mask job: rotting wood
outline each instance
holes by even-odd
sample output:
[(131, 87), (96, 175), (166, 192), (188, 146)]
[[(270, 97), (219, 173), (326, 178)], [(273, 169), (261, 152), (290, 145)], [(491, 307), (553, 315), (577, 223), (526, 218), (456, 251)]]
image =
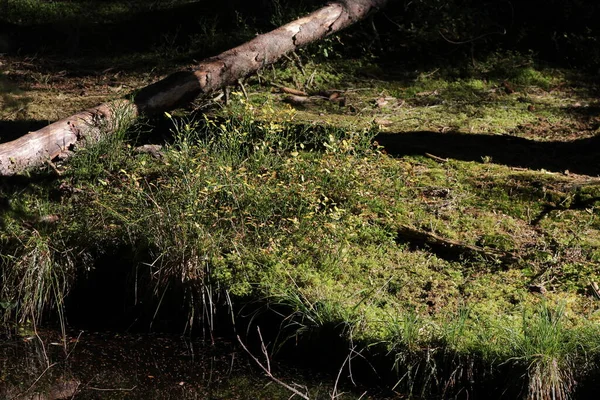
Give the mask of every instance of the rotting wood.
[(285, 86), (274, 82), (272, 82), (271, 85), (278, 88), (283, 92), (289, 94), (299, 96), (309, 96), (307, 95), (309, 94), (304, 91), (291, 88)]
[(192, 100), (202, 93), (209, 93), (227, 86), (267, 65), (274, 63), (283, 56), (301, 47), (335, 33), (363, 19), (372, 12), (385, 6), (389, 0), (337, 0), (308, 15), (255, 38), (248, 42), (203, 61), (192, 70), (180, 71), (142, 89), (134, 96), (105, 103), (60, 120), (10, 142), (0, 144), (0, 176), (13, 175), (43, 164), (52, 159), (68, 156), (71, 151), (127, 127), (141, 114), (151, 114), (171, 110)]
[(290, 95), (283, 97), (283, 101), (289, 104), (296, 105), (303, 105), (311, 101), (310, 97), (304, 96)]
[(479, 257), (481, 258), (495, 260), (505, 266), (513, 265), (520, 261), (519, 257), (512, 253), (473, 245), (441, 237), (433, 233), (427, 232), (403, 225), (397, 230), (397, 240), (406, 241), (428, 246), (435, 252), (443, 256), (448, 256), (454, 259)]

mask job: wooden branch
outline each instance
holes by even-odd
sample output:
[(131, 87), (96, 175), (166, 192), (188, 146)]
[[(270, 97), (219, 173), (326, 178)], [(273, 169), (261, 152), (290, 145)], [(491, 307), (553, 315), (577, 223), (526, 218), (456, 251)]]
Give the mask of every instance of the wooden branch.
[(286, 54), (308, 44), (335, 33), (364, 18), (371, 12), (385, 6), (388, 0), (338, 0), (304, 17), (287, 24), (268, 33), (260, 35), (248, 42), (202, 62), (193, 70), (177, 72), (153, 84), (142, 89), (136, 94), (124, 99), (108, 102), (61, 120), (13, 141), (0, 144), (0, 175), (11, 175), (22, 172), (31, 167), (43, 165), (47, 160), (67, 156), (69, 152), (117, 131), (126, 128), (141, 114), (151, 114), (170, 110), (189, 102), (202, 93), (209, 93), (227, 86), (265, 66), (273, 63)]
[(261, 350), (264, 356), (266, 361), (266, 365), (261, 362), (246, 346), (241, 339), (239, 335), (237, 335), (238, 341), (242, 347), (246, 352), (264, 372), (266, 375), (268, 377), (275, 382), (293, 393), (306, 400), (310, 400), (309, 399), (308, 395), (299, 391), (299, 390), (277, 378), (273, 374), (271, 370), (270, 360), (269, 355), (261, 335), (260, 329), (258, 326), (257, 329), (261, 344)]
[(512, 253), (494, 249), (482, 247), (448, 239), (439, 236), (433, 233), (422, 231), (402, 224), (397, 231), (397, 240), (405, 241), (422, 244), (431, 247), (433, 251), (442, 254), (458, 259), (461, 257), (479, 257), (498, 261), (504, 265), (512, 265), (519, 262), (519, 257)]

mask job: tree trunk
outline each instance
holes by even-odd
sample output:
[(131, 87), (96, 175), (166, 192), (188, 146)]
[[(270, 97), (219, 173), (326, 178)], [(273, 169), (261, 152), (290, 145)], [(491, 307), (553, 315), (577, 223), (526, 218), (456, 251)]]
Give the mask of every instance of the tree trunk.
[(122, 99), (108, 102), (60, 120), (37, 131), (29, 133), (13, 141), (0, 144), (0, 175), (13, 175), (32, 167), (39, 166), (57, 157), (65, 157), (71, 151), (128, 126), (141, 114), (150, 114), (173, 109), (190, 101), (199, 95), (217, 90), (233, 83), (238, 79), (248, 75), (267, 65), (274, 63), (286, 53), (330, 35), (366, 17), (370, 12), (384, 7), (389, 0), (340, 0), (331, 3), (305, 17), (301, 18), (214, 57), (204, 60), (194, 70), (177, 72), (143, 89), (136, 94), (134, 100)]

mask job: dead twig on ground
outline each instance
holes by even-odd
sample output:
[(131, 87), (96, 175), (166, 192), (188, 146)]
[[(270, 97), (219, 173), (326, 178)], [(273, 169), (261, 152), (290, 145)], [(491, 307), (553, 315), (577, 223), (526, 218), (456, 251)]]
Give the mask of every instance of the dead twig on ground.
[(261, 369), (265, 372), (266, 376), (278, 384), (302, 398), (308, 400), (310, 400), (307, 394), (302, 392), (290, 385), (275, 377), (271, 370), (270, 360), (268, 352), (263, 340), (261, 332), (259, 327), (257, 327), (259, 337), (261, 346), (261, 350), (265, 358), (266, 365), (261, 362), (246, 346), (241, 339), (239, 335), (237, 335), (238, 341), (247, 354), (252, 358)]
[(39, 381), (52, 367), (56, 365), (56, 363), (51, 363), (53, 364), (48, 364), (48, 366), (42, 372), (26, 390), (22, 392), (11, 398), (10, 399), (10, 400), (14, 400), (19, 399), (31, 390)]

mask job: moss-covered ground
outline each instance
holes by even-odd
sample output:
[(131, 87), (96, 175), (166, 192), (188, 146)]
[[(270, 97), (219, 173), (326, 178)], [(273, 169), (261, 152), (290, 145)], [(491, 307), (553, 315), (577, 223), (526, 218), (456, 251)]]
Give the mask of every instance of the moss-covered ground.
[[(237, 310), (250, 300), (260, 318), (271, 314), (281, 326), (277, 343), (322, 335), (333, 325), (350, 350), (382, 353), (395, 367), (395, 390), (413, 393), (460, 394), (462, 389), (512, 368), (515, 393), (532, 398), (566, 398), (577, 390), (577, 383), (597, 377), (600, 348), (600, 195), (598, 81), (581, 72), (544, 66), (531, 55), (499, 51), (463, 65), (408, 70), (387, 61), (336, 56), (327, 42), (247, 78), (227, 96), (200, 99), (190, 108), (145, 121), (103, 143), (78, 151), (71, 159), (0, 183), (1, 306), (9, 323), (39, 320), (48, 309), (69, 316), (68, 289), (102, 266), (95, 262), (106, 254), (126, 252), (130, 269), (129, 292), (146, 285), (149, 296), (160, 300), (171, 287), (180, 288), (182, 306), (192, 318), (211, 325), (213, 301), (230, 304)], [(26, 129), (130, 92), (169, 71), (113, 69), (96, 75), (63, 73), (33, 59), (0, 56), (0, 123), (11, 130)], [(307, 92), (301, 101), (282, 92), (283, 87)], [(162, 145), (144, 153), (137, 147), (149, 143)]]

